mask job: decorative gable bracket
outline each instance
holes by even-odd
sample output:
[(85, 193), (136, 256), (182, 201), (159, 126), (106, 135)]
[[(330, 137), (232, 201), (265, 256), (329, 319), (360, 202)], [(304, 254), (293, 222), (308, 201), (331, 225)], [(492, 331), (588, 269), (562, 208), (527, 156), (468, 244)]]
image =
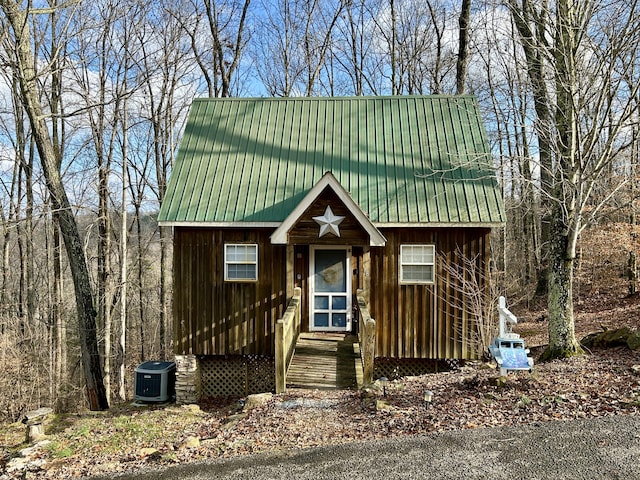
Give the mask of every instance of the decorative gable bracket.
[[(387, 240), (373, 224), (359, 206), (342, 186), (331, 172), (326, 172), (323, 176), (273, 233), (270, 238), (272, 244), (288, 244), (288, 233), (295, 225), (308, 208), (317, 200), (320, 195), (327, 187), (330, 187), (348, 209), (369, 237), (369, 246), (384, 246)], [(330, 225), (334, 225), (336, 230), (341, 217), (328, 219)], [(320, 225), (327, 223), (325, 217), (318, 221), (322, 217), (317, 217), (316, 222)]]

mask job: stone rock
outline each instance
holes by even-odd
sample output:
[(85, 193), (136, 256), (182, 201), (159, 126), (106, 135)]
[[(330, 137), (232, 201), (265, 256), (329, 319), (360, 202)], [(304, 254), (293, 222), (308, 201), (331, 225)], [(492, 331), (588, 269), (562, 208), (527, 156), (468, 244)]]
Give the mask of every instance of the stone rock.
[(188, 436), (181, 442), (178, 448), (180, 449), (184, 449), (197, 448), (200, 446), (200, 439), (194, 436)]
[(627, 343), (628, 347), (632, 350), (639, 350), (640, 348), (640, 331), (635, 331), (637, 332), (632, 332), (627, 339)]
[(236, 414), (228, 416), (225, 423), (221, 426), (222, 430), (229, 430), (235, 427), (240, 420), (246, 417), (247, 413), (238, 413), (240, 414)]
[(267, 403), (272, 399), (273, 395), (272, 393), (263, 393), (257, 394), (249, 395), (246, 400), (245, 404), (242, 411), (247, 411)]
[(185, 405), (181, 405), (181, 409), (189, 413), (195, 414), (199, 414), (202, 413), (202, 412), (200, 408), (197, 404), (189, 404)]
[(43, 440), (30, 447), (25, 448), (19, 451), (19, 456), (25, 458), (31, 458), (38, 455), (44, 448), (52, 442), (49, 440)]
[(640, 346), (640, 332), (631, 331), (628, 327), (621, 327), (623, 328), (590, 333), (582, 339), (580, 343), (587, 348), (610, 348), (622, 346), (626, 346), (634, 350), (638, 349)]
[(503, 388), (507, 385), (508, 381), (508, 378), (504, 376), (500, 376), (496, 377), (493, 377), (489, 378), (489, 381), (490, 385), (495, 386), (499, 388)]
[(382, 399), (378, 399), (376, 402), (376, 411), (383, 411), (392, 412), (396, 410), (396, 408), (388, 403), (386, 400)]
[(25, 470), (29, 462), (27, 458), (19, 457), (13, 458), (7, 463), (5, 468), (7, 473), (11, 474), (20, 471)]
[(144, 448), (140, 449), (139, 454), (140, 457), (143, 458), (159, 455), (159, 451), (155, 448), (151, 447), (146, 447), (148, 448)]

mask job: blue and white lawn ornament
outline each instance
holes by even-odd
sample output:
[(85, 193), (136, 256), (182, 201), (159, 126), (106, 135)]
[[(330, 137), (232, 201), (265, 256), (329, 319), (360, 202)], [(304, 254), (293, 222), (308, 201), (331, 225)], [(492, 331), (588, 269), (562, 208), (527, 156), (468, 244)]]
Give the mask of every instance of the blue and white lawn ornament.
[(525, 342), (518, 334), (511, 331), (511, 324), (517, 324), (517, 317), (506, 308), (506, 303), (505, 298), (501, 296), (499, 300), (498, 313), (499, 311), (499, 336), (494, 339), (489, 347), (489, 352), (495, 360), (497, 368), (500, 370), (500, 375), (505, 376), (508, 371), (527, 370), (531, 372), (533, 368), (533, 359), (529, 356), (530, 350), (525, 347)]

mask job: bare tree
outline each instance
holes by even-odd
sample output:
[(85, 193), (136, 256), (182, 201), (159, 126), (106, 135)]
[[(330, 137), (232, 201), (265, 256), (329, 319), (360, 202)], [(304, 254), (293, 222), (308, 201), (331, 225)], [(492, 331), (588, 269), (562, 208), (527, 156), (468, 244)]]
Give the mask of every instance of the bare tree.
[[(256, 59), (258, 74), (271, 95), (278, 96), (329, 94), (334, 90), (333, 69), (330, 65), (336, 27), (348, 3), (343, 0), (334, 1), (322, 0), (307, 0), (303, 1), (281, 0), (274, 5), (265, 3), (262, 18), (259, 23), (262, 33), (257, 35), (253, 56)], [(270, 58), (269, 62), (257, 62), (259, 58)]]
[(338, 64), (344, 75), (349, 79), (350, 87), (349, 91), (356, 96), (361, 96), (367, 91), (375, 90), (367, 72), (367, 62), (373, 47), (372, 36), (368, 34), (368, 26), (371, 21), (367, 0), (361, 0), (347, 2), (344, 7), (343, 19), (337, 23), (333, 46), (331, 53), (334, 61)]
[(479, 359), (487, 356), (489, 347), (498, 330), (497, 312), (498, 298), (501, 294), (499, 288), (500, 282), (496, 281), (496, 274), (490, 271), (489, 264), (481, 259), (479, 255), (471, 256), (464, 252), (464, 248), (459, 248), (447, 254), (440, 252), (437, 258), (438, 267), (443, 273), (440, 280), (439, 292), (455, 292), (441, 295), (443, 301), (459, 314), (467, 328), (463, 331), (457, 332), (460, 337), (471, 345)]
[[(152, 187), (158, 203), (162, 203), (166, 190), (168, 175), (173, 163), (177, 136), (180, 131), (180, 122), (186, 118), (185, 113), (195, 92), (194, 85), (187, 85), (191, 79), (189, 75), (193, 65), (192, 53), (184, 39), (184, 22), (173, 13), (167, 13), (165, 8), (156, 8), (145, 14), (150, 21), (136, 28), (137, 42), (140, 47), (140, 56), (135, 67), (141, 74), (141, 88), (145, 99), (139, 110), (150, 128), (152, 160), (156, 183)], [(158, 227), (160, 239), (159, 320), (159, 354), (162, 359), (166, 357), (168, 343), (167, 338), (170, 298), (170, 231), (165, 227)]]
[(458, 52), (456, 66), (456, 94), (463, 94), (465, 91), (465, 85), (467, 69), (468, 65), (469, 49), (468, 45), (469, 41), (469, 27), (471, 8), (471, 0), (462, 0), (461, 11), (459, 18), (459, 35)]
[[(546, 1), (535, 11), (530, 3), (510, 0), (509, 4), (527, 60), (528, 71), (536, 105), (537, 120), (536, 127), (541, 155), (542, 192), (551, 206), (550, 218), (548, 296), (550, 344), (542, 358), (564, 357), (581, 353), (581, 349), (575, 337), (573, 302), (573, 271), (579, 234), (590, 221), (594, 220), (620, 185), (594, 206), (594, 188), (618, 156), (629, 148), (628, 131), (638, 112), (638, 106), (634, 101), (639, 84), (633, 58), (638, 59), (640, 40), (637, 30), (638, 2), (621, 0), (604, 5), (594, 1), (558, 0), (552, 11)], [(627, 78), (634, 78), (631, 89)]]
[(189, 38), (191, 51), (206, 85), (208, 97), (228, 97), (232, 95), (234, 81), (246, 46), (247, 21), (251, 0), (226, 0), (222, 1), (204, 0), (187, 0), (180, 2), (168, 2), (166, 7), (175, 21), (181, 26), (182, 32)]
[[(301, 4), (287, 0), (279, 0), (277, 4), (270, 7), (268, 3), (265, 4), (263, 13), (258, 21), (258, 29), (255, 37), (256, 43), (253, 54), (258, 75), (270, 96), (289, 97), (299, 89), (299, 84), (304, 71), (304, 63), (300, 48), (303, 16)], [(270, 63), (261, 62), (265, 58), (270, 58)]]
[(23, 8), (21, 3), (8, 0), (0, 0), (0, 6), (5, 16), (4, 61), (14, 69), (20, 83), (21, 102), (28, 116), (38, 153), (56, 217), (58, 218), (74, 282), (84, 374), (89, 405), (92, 410), (100, 410), (108, 408), (108, 402), (106, 397), (96, 331), (96, 313), (93, 303), (93, 294), (80, 234), (60, 172), (59, 157), (47, 123), (49, 116), (41, 102), (47, 98), (47, 93), (43, 88), (42, 75), (50, 72), (61, 49), (59, 44), (52, 52), (53, 58), (39, 71), (35, 68), (43, 63), (37, 61), (33, 47), (30, 24), (30, 15), (55, 15), (59, 12), (55, 4), (51, 8), (41, 12)]

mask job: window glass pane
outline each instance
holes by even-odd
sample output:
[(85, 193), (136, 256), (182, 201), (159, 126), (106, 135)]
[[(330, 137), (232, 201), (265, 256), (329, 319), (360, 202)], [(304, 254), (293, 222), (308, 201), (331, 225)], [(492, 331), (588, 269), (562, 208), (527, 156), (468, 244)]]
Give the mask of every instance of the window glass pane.
[(257, 280), (257, 245), (233, 244), (225, 245), (225, 262), (226, 280)]
[(327, 296), (316, 296), (315, 299), (314, 305), (315, 309), (319, 309), (328, 310), (329, 308), (329, 297)]
[(335, 327), (342, 328), (346, 327), (347, 324), (346, 315), (345, 313), (334, 313), (332, 316), (332, 326)]
[(327, 313), (315, 313), (314, 316), (314, 326), (317, 327), (328, 327), (329, 325), (329, 314)]
[(227, 267), (227, 278), (230, 280), (236, 279), (253, 280), (257, 279), (256, 276), (256, 266), (249, 264), (229, 264)]
[(434, 274), (435, 254), (435, 247), (432, 245), (401, 245), (401, 281), (410, 282), (432, 282)]
[(257, 246), (253, 245), (226, 245), (226, 261), (231, 263), (238, 262), (246, 262), (255, 263), (257, 260)]
[(408, 246), (403, 246), (401, 251), (402, 261), (405, 264), (430, 264), (434, 263), (434, 250), (433, 246), (427, 245), (412, 245)]
[(417, 246), (410, 246), (407, 250), (406, 260), (405, 258), (406, 263), (422, 263), (423, 261), (421, 248)]
[(332, 309), (338, 310), (342, 310), (346, 309), (347, 304), (347, 300), (345, 296), (334, 296), (332, 299)]
[(428, 247), (425, 251), (425, 262), (427, 263), (434, 264), (434, 248), (432, 247)]
[(425, 281), (424, 275), (424, 267), (416, 265), (405, 265), (403, 268), (403, 280), (408, 281)]
[(433, 265), (404, 265), (403, 268), (403, 281), (416, 281), (429, 282), (433, 281)]
[(242, 249), (242, 253), (240, 261), (251, 262), (256, 262), (256, 247), (252, 245), (247, 245)]

